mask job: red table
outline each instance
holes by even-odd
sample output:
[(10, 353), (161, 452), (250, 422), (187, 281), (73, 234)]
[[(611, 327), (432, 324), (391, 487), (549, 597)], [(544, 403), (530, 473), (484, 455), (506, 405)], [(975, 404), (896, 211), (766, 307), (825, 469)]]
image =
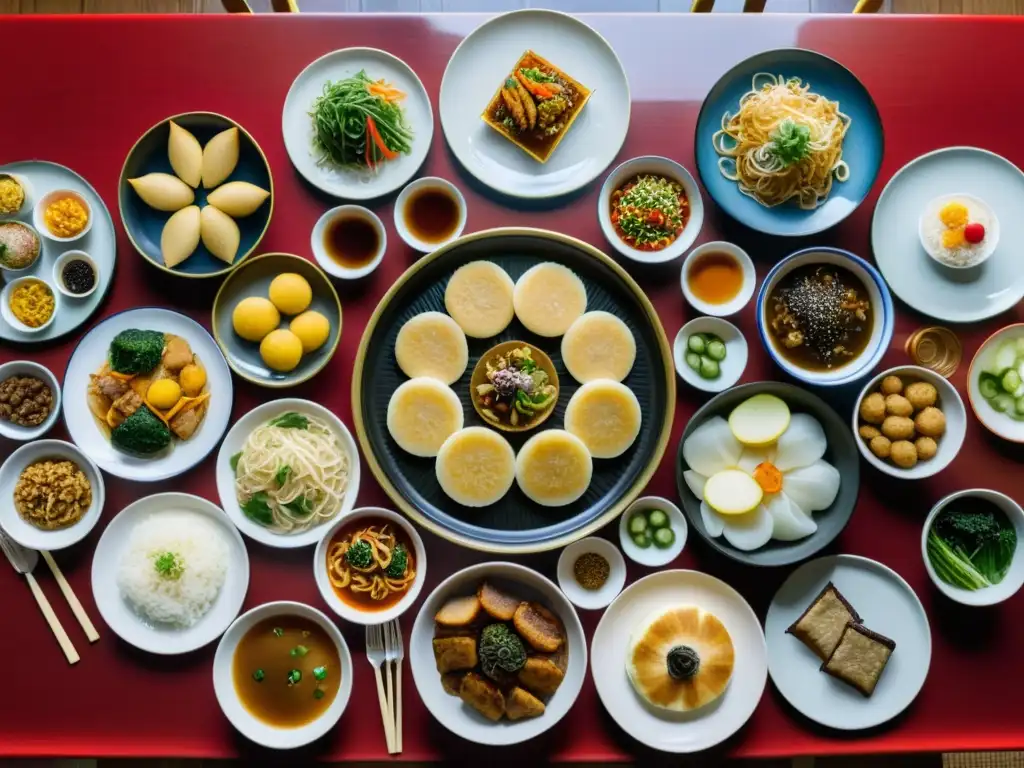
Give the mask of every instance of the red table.
[[(2, 24), (7, 59), (19, 72), (4, 83), (4, 104), (27, 103), (28, 109), (4, 110), (0, 163), (41, 157), (71, 166), (95, 185), (116, 219), (117, 181), (125, 155), (142, 131), (168, 115), (191, 110), (222, 111), (242, 123), (262, 145), (275, 173), (275, 216), (260, 250), (310, 254), (308, 232), (330, 202), (306, 186), (290, 166), (281, 137), (281, 108), (290, 82), (307, 63), (329, 50), (356, 45), (382, 47), (402, 57), (418, 72), (435, 102), (446, 61), (458, 42), (485, 18), (474, 15), (431, 16), (5, 18)], [(742, 231), (711, 205), (701, 237), (735, 239), (753, 255), (761, 276), (781, 255), (811, 244), (836, 245), (870, 257), (869, 220), (882, 184), (907, 161), (934, 148), (956, 144), (984, 147), (1022, 164), (1019, 56), (1024, 47), (1024, 19), (761, 16), (596, 15), (585, 19), (609, 39), (628, 70), (634, 99), (634, 118), (620, 158), (663, 153), (693, 169), (693, 129), (701, 101), (717, 78), (738, 60), (770, 47), (801, 46), (831, 55), (857, 73), (876, 99), (886, 130), (886, 156), (873, 195), (843, 225), (813, 238), (782, 241)], [(870, 556), (894, 568), (918, 591), (932, 622), (934, 648), (930, 678), (913, 706), (889, 727), (848, 737), (820, 730), (791, 711), (770, 685), (748, 726), (724, 746), (724, 753), (740, 756), (1024, 748), (1024, 686), (1024, 619), (1012, 602), (997, 609), (958, 609), (932, 589), (919, 555), (922, 518), (937, 499), (953, 490), (984, 485), (1022, 498), (1017, 449), (992, 437), (972, 418), (960, 458), (939, 476), (914, 485), (894, 482), (865, 466), (856, 516), (832, 550)], [(217, 707), (211, 684), (212, 648), (168, 660), (134, 651), (100, 623), (101, 641), (90, 647), (47, 572), (40, 574), (43, 586), (84, 658), (69, 669), (21, 579), (0, 564), (0, 656), (7, 666), (0, 689), (0, 755), (255, 757), (263, 754), (236, 735)], [(550, 210), (514, 209), (488, 198), (454, 166), (439, 125), (423, 173), (456, 179), (468, 196), (468, 232), (506, 224), (553, 228), (605, 248), (595, 212), (598, 181), (575, 199)], [(382, 267), (368, 284), (344, 289), (345, 327), (340, 348), (326, 371), (289, 394), (324, 401), (351, 425), (350, 370), (364, 323), (389, 284), (416, 258), (395, 237)], [(536, 742), (502, 752), (503, 757), (603, 761), (649, 756), (606, 716), (590, 681), (565, 721)], [(117, 275), (102, 315), (141, 304), (173, 307), (207, 325), (216, 281), (180, 281), (146, 266), (119, 227)], [(359, 761), (386, 758), (383, 733), (360, 628), (343, 628), (356, 660), (355, 695), (338, 728), (302, 756)], [(252, 576), (245, 609), (270, 600), (293, 599), (323, 607), (310, 571), (311, 552), (274, 550), (249, 542)], [(695, 539), (675, 565), (706, 570), (738, 586), (762, 615), (787, 570), (751, 570), (720, 558)], [(437, 726), (415, 695), (406, 695), (404, 759), (427, 760), (484, 754)], [(108, 478), (105, 521), (143, 495), (177, 489), (217, 500), (211, 460), (174, 481), (145, 485)], [(692, 313), (680, 298), (677, 265), (635, 274), (655, 301), (670, 338)], [(681, 385), (672, 442), (648, 491), (675, 497), (674, 458), (683, 426), (705, 397)], [(89, 613), (99, 620), (90, 589), (90, 563), (102, 523), (83, 544), (57, 557)], [(447, 573), (484, 557), (427, 535), (431, 564), (428, 591)], [(29, 356), (61, 374), (76, 339), (41, 348), (0, 348), (0, 362)], [(758, 345), (751, 307), (738, 320), (753, 346), (745, 381), (781, 377)], [(1024, 317), (1021, 308), (984, 324), (959, 329), (968, 361), (988, 333)], [(909, 332), (927, 321), (900, 304), (896, 333), (884, 367), (906, 362), (902, 346)], [(235, 418), (277, 395), (236, 379)], [(366, 471), (358, 504), (389, 504)], [(554, 553), (521, 560), (553, 576)], [(389, 221), (393, 199), (373, 206)], [(966, 363), (952, 380), (965, 392)], [(589, 637), (599, 616), (582, 616)], [(846, 415), (850, 394), (832, 400)], [(0, 458), (15, 447), (0, 440)], [(414, 691), (407, 664), (405, 690)], [(645, 572), (631, 566), (630, 581)]]

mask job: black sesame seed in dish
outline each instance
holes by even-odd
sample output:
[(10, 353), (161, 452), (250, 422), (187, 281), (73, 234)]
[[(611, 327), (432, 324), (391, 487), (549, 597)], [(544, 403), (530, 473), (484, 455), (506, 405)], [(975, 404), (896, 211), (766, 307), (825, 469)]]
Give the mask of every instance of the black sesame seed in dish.
[(66, 262), (62, 267), (60, 276), (63, 287), (70, 293), (76, 295), (83, 295), (89, 293), (96, 284), (96, 273), (92, 264), (84, 259), (74, 258)]
[(780, 355), (794, 365), (809, 371), (832, 371), (850, 363), (862, 354), (870, 341), (873, 325), (871, 301), (865, 284), (849, 270), (832, 264), (810, 264), (795, 268), (780, 279), (765, 303), (766, 325)]

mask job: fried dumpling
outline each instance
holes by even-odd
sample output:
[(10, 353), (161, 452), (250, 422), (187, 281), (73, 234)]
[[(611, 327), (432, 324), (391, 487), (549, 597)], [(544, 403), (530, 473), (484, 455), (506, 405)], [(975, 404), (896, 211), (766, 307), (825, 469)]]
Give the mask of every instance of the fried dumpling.
[(537, 696), (550, 696), (557, 690), (564, 678), (564, 672), (560, 667), (549, 659), (538, 656), (528, 658), (524, 666), (517, 674), (520, 684)]
[(457, 381), (464, 373), (468, 365), (468, 346), (465, 332), (452, 318), (441, 312), (429, 311), (415, 315), (403, 324), (396, 337), (395, 346), (396, 362), (403, 373), (411, 378), (425, 376), (431, 377), (449, 385)]
[(619, 382), (608, 379), (595, 379), (584, 384), (572, 395), (567, 406), (564, 421), (565, 429), (580, 439), (594, 458), (605, 459), (618, 457), (631, 447), (639, 434), (642, 418), (641, 406), (632, 390)]
[(161, 251), (166, 267), (173, 268), (186, 260), (197, 248), (200, 240), (201, 228), (201, 216), (199, 207), (193, 205), (182, 209), (173, 214), (164, 225), (161, 236)]
[(233, 126), (217, 134), (208, 142), (203, 150), (202, 165), (202, 184), (205, 189), (213, 189), (225, 181), (235, 169), (239, 156), (239, 129)]
[(584, 383), (597, 379), (609, 379), (619, 382), (626, 378), (633, 366), (636, 356), (636, 341), (628, 326), (619, 317), (604, 311), (591, 311), (584, 314), (575, 321), (564, 334), (561, 345), (562, 360), (568, 371), (577, 381)]
[(545, 506), (564, 506), (577, 500), (585, 493), (591, 482), (593, 467), (591, 455), (583, 441), (566, 430), (550, 429), (533, 436), (521, 448), (516, 461), (516, 480), (524, 494), (536, 503)]
[(516, 459), (514, 450), (505, 438), (492, 430), (482, 427), (467, 427), (454, 433), (445, 441), (438, 452), (435, 466), (436, 476), (443, 491), (456, 503), (470, 507), (485, 507), (498, 501), (507, 493), (516, 477)]
[(192, 204), (195, 199), (194, 191), (184, 182), (176, 176), (165, 173), (150, 173), (140, 177), (127, 180), (138, 195), (148, 206), (157, 210), (169, 212), (178, 211)]
[(485, 580), (478, 589), (477, 595), (484, 610), (490, 616), (499, 621), (511, 621), (517, 609), (522, 601), (517, 597), (504, 593)]
[(474, 672), (470, 672), (463, 677), (459, 693), (460, 698), (467, 704), (475, 709), (485, 717), (493, 721), (499, 721), (505, 713), (505, 701), (500, 689), (494, 684), (482, 676)]
[(478, 664), (477, 642), (474, 637), (464, 636), (439, 637), (433, 640), (433, 650), (438, 671), (443, 674), (455, 671), (468, 670), (473, 668)]
[(168, 158), (174, 173), (190, 187), (197, 188), (201, 182), (203, 151), (199, 142), (191, 132), (180, 126), (172, 120), (169, 127), (168, 150)]
[(559, 619), (545, 607), (537, 603), (529, 602), (522, 602), (513, 615), (513, 624), (517, 633), (531, 646), (536, 650), (545, 653), (555, 653), (561, 646), (565, 639)]
[(464, 414), (461, 402), (453, 390), (436, 379), (428, 377), (418, 377), (405, 382), (396, 389), (389, 401), (387, 413), (387, 426), (390, 434), (400, 448), (416, 456), (425, 457), (435, 457), (446, 440), (463, 427)]
[(475, 338), (488, 338), (498, 335), (510, 324), (514, 316), (513, 293), (515, 284), (506, 271), (491, 261), (475, 261), (466, 264), (456, 270), (448, 282), (445, 292), (445, 309), (468, 336)]
[(537, 717), (545, 713), (545, 705), (531, 693), (517, 686), (511, 689), (505, 698), (505, 713), (510, 721), (514, 721), (526, 718)]
[(657, 708), (680, 712), (691, 711), (707, 705), (722, 695), (730, 681), (735, 661), (734, 648), (727, 629), (716, 616), (696, 606), (681, 606), (664, 611), (660, 611), (647, 618), (632, 635), (626, 665), (629, 678), (638, 695)]
[(228, 264), (232, 264), (237, 254), (240, 242), (240, 231), (238, 226), (231, 217), (213, 205), (206, 205), (201, 211), (200, 222), (201, 226), (200, 233), (203, 244), (212, 255)]
[(254, 184), (244, 181), (233, 181), (222, 185), (210, 192), (207, 198), (208, 203), (215, 206), (230, 216), (236, 218), (243, 218), (254, 213), (270, 195), (270, 192)]
[(555, 337), (564, 334), (569, 328), (586, 310), (587, 296), (584, 284), (576, 274), (561, 264), (546, 262), (530, 268), (516, 282), (513, 294), (515, 314), (529, 331), (544, 337)]

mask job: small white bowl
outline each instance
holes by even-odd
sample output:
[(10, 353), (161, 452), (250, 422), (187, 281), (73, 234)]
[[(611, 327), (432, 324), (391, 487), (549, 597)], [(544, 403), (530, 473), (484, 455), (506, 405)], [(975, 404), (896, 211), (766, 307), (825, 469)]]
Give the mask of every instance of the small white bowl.
[[(418, 597), (425, 580), (427, 564), (427, 556), (421, 537), (412, 525), (402, 516), (392, 511), (377, 507), (359, 508), (342, 517), (330, 527), (320, 540), (315, 550), (313, 563), (315, 580), (321, 595), (330, 608), (341, 618), (358, 625), (377, 625), (396, 619), (408, 610)], [(415, 579), (401, 599), (387, 610), (371, 612), (362, 610), (342, 600), (335, 591), (328, 576), (326, 564), (327, 553), (334, 535), (342, 528), (368, 518), (383, 518), (402, 531), (412, 544), (416, 573)]]
[[(898, 366), (881, 372), (871, 378), (861, 391), (854, 403), (851, 425), (859, 451), (870, 464), (884, 473), (896, 478), (914, 480), (930, 477), (944, 469), (954, 460), (962, 446), (966, 432), (966, 409), (958, 392), (947, 379), (928, 369), (916, 366)], [(860, 404), (867, 395), (878, 390), (881, 381), (888, 375), (895, 375), (902, 378), (930, 383), (936, 388), (938, 395), (937, 405), (944, 414), (946, 421), (946, 431), (937, 441), (937, 454), (929, 460), (919, 461), (913, 468), (907, 469), (899, 467), (887, 460), (882, 460), (872, 453), (867, 442), (859, 435), (860, 418), (859, 414)]]
[[(975, 196), (961, 193), (943, 195), (933, 199), (927, 204), (918, 221), (918, 235), (922, 247), (929, 256), (943, 267), (956, 270), (976, 268), (987, 260), (994, 252), (998, 244), (1000, 235), (1000, 225), (996, 214), (986, 202)], [(974, 260), (967, 264), (959, 265), (951, 264), (943, 261), (938, 252), (932, 248), (925, 233), (928, 222), (937, 218), (939, 211), (946, 204), (955, 200), (964, 200), (969, 202), (986, 213), (989, 218), (989, 225), (986, 229), (985, 236), (980, 252)]]
[[(62, 294), (71, 299), (83, 299), (94, 293), (99, 284), (99, 269), (95, 262), (85, 251), (77, 250), (70, 250), (60, 255), (55, 262), (52, 275), (52, 280)], [(80, 260), (87, 263), (92, 267), (94, 274), (93, 287), (84, 293), (74, 293), (69, 290), (64, 283), (62, 272), (66, 264), (74, 260)]]
[(22, 186), (24, 193), (24, 200), (20, 209), (14, 213), (0, 214), (0, 219), (7, 220), (29, 215), (33, 209), (34, 188), (30, 181), (26, 176), (16, 173), (0, 172), (0, 179), (9, 178), (14, 180)]
[[(33, 275), (17, 278), (7, 283), (0, 295), (0, 317), (13, 328), (24, 333), (31, 334), (38, 333), (49, 327), (59, 312), (61, 307), (60, 292), (45, 278)], [(15, 289), (20, 285), (30, 281), (38, 281), (44, 283), (52, 293), (54, 301), (54, 308), (48, 320), (38, 327), (30, 327), (17, 319), (10, 307), (10, 299)]]
[[(445, 179), (438, 177), (423, 177), (412, 182), (405, 187), (398, 196), (394, 205), (394, 222), (396, 230), (404, 242), (410, 247), (420, 252), (429, 253), (458, 238), (464, 230), (467, 220), (467, 206), (464, 197), (459, 189), (453, 184)], [(416, 237), (409, 229), (405, 221), (405, 209), (412, 194), (424, 188), (437, 188), (442, 189), (449, 193), (456, 201), (459, 216), (457, 225), (451, 236), (441, 242), (427, 242)]]
[[(262, 604), (239, 616), (226, 631), (218, 644), (213, 663), (213, 681), (216, 698), (224, 715), (241, 734), (258, 745), (273, 749), (292, 749), (306, 745), (323, 736), (335, 726), (347, 707), (353, 687), (353, 671), (351, 654), (341, 633), (332, 621), (322, 612), (302, 603), (285, 601)], [(341, 666), (341, 685), (333, 702), (319, 718), (300, 727), (288, 728), (276, 727), (256, 718), (240, 701), (233, 680), (233, 660), (239, 643), (247, 631), (260, 621), (277, 616), (294, 616), (313, 621), (321, 627), (335, 643)]]
[[(688, 525), (685, 517), (677, 505), (663, 497), (649, 496), (639, 498), (629, 505), (620, 517), (619, 530), (620, 545), (623, 553), (636, 563), (650, 567), (661, 567), (674, 561), (684, 549), (688, 534)], [(628, 529), (629, 518), (636, 512), (657, 509), (666, 512), (676, 537), (672, 546), (665, 549), (658, 548), (653, 544), (646, 548), (640, 548), (633, 541)]]
[[(636, 262), (650, 264), (672, 261), (682, 255), (696, 240), (703, 224), (704, 208), (699, 188), (692, 176), (682, 165), (665, 157), (657, 156), (641, 156), (622, 163), (609, 174), (601, 188), (598, 200), (598, 217), (601, 228), (607, 240), (620, 254)], [(685, 191), (690, 206), (690, 216), (680, 235), (665, 248), (657, 251), (648, 251), (636, 249), (625, 243), (616, 232), (611, 220), (611, 195), (631, 178), (641, 174), (657, 175), (679, 183)]]
[[(953, 493), (940, 500), (931, 510), (923, 526), (921, 540), (921, 553), (928, 575), (939, 591), (954, 601), (969, 606), (990, 606), (1004, 601), (1016, 594), (1024, 583), (1024, 553), (1021, 548), (1024, 543), (1024, 509), (1012, 499), (997, 491), (985, 489), (969, 489)], [(1003, 581), (990, 587), (976, 590), (968, 590), (948, 584), (937, 575), (928, 557), (927, 542), (929, 531), (936, 516), (953, 500), (968, 496), (984, 499), (991, 502), (1000, 508), (1014, 527), (1017, 538), (1017, 546), (1009, 569)]]
[(5, 420), (0, 420), (0, 435), (9, 439), (21, 442), (35, 440), (41, 437), (53, 427), (59, 417), (61, 405), (61, 387), (55, 375), (47, 368), (33, 361), (21, 360), (16, 360), (0, 365), (0, 383), (13, 376), (30, 376), (40, 379), (50, 388), (52, 395), (51, 411), (45, 421), (34, 427), (21, 426)]
[[(33, 224), (36, 230), (45, 237), (56, 242), (69, 243), (84, 237), (91, 229), (94, 218), (94, 214), (88, 201), (84, 196), (73, 190), (67, 189), (57, 189), (43, 196), (37, 201), (33, 210)], [(87, 213), (87, 221), (85, 227), (78, 233), (70, 237), (61, 237), (52, 233), (46, 225), (45, 218), (45, 209), (54, 201), (63, 198), (73, 198), (83, 206)]]
[[(362, 278), (370, 274), (379, 266), (386, 252), (387, 242), (386, 230), (380, 218), (369, 209), (358, 205), (342, 205), (329, 210), (320, 217), (313, 228), (311, 236), (311, 248), (317, 263), (327, 274), (340, 279), (353, 280)], [(343, 267), (328, 254), (324, 245), (324, 233), (329, 223), (339, 217), (361, 218), (372, 224), (378, 235), (378, 249), (373, 258), (364, 266), (357, 268)]]
[[(598, 610), (607, 607), (623, 589), (626, 577), (626, 567), (622, 553), (614, 544), (601, 537), (589, 537), (573, 543), (565, 548), (560, 555), (557, 566), (557, 578), (559, 586), (568, 599), (579, 608), (586, 610)], [(594, 590), (586, 589), (579, 584), (574, 575), (574, 566), (578, 558), (587, 553), (594, 553), (601, 556), (609, 563), (610, 571), (609, 576), (601, 587)]]
[[(723, 319), (715, 317), (698, 317), (686, 323), (677, 334), (673, 343), (673, 357), (677, 373), (686, 383), (700, 390), (714, 393), (721, 392), (735, 385), (741, 377), (748, 361), (748, 345), (741, 331), (733, 324)], [(726, 344), (726, 359), (720, 362), (720, 376), (716, 379), (704, 379), (686, 363), (687, 343), (689, 337), (696, 333), (710, 333), (719, 337)]]
[[(681, 286), (684, 297), (692, 307), (703, 314), (719, 317), (726, 317), (737, 313), (748, 303), (753, 296), (756, 286), (756, 275), (753, 263), (746, 251), (734, 244), (724, 241), (713, 241), (701, 245), (691, 251), (684, 261), (681, 271)], [(715, 304), (703, 301), (693, 294), (688, 283), (689, 272), (700, 259), (710, 253), (725, 253), (737, 261), (743, 274), (741, 286), (735, 297), (729, 301), (721, 304)]]
[[(54, 551), (70, 547), (86, 537), (99, 520), (105, 502), (105, 490), (102, 475), (96, 465), (81, 449), (70, 443), (57, 440), (35, 440), (20, 447), (12, 453), (0, 468), (0, 499), (5, 500), (0, 506), (0, 526), (15, 541), (25, 547), (36, 550)], [(13, 504), (14, 489), (23, 470), (30, 465), (48, 459), (73, 461), (85, 475), (91, 486), (93, 502), (79, 521), (65, 528), (54, 530), (43, 530), (22, 519)]]
[(980, 392), (979, 374), (993, 365), (996, 354), (1004, 342), (1012, 340), (1019, 344), (1024, 336), (1024, 323), (1015, 323), (996, 331), (981, 344), (971, 362), (967, 378), (967, 389), (968, 401), (975, 416), (984, 427), (997, 436), (1005, 440), (1024, 444), (1024, 421), (1019, 421), (996, 409)]

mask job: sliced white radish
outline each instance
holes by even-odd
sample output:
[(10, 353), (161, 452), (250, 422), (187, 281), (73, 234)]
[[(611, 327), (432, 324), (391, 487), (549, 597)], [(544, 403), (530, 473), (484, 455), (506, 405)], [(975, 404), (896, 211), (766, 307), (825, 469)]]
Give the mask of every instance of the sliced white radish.
[(683, 477), (690, 491), (699, 499), (703, 500), (704, 496), (704, 487), (707, 481), (707, 477), (698, 473), (693, 470), (687, 470), (683, 472)]
[(818, 525), (783, 493), (770, 495), (772, 496), (764, 502), (773, 520), (773, 538), (782, 541), (794, 541), (807, 537), (816, 531)]
[(776, 450), (773, 446), (763, 448), (745, 447), (737, 464), (737, 468), (751, 475), (759, 464), (766, 463), (774, 463)]
[(729, 416), (728, 423), (734, 437), (746, 446), (766, 446), (776, 441), (786, 430), (790, 423), (790, 409), (784, 401), (774, 395), (766, 394), (758, 394), (748, 399), (735, 408)]
[(824, 461), (819, 460), (809, 466), (793, 470), (784, 474), (783, 492), (795, 504), (808, 513), (824, 510), (832, 504), (840, 488), (840, 474), (833, 466)]
[(763, 497), (763, 489), (748, 473), (735, 469), (729, 469), (717, 473), (708, 478), (704, 488), (704, 499), (713, 510), (723, 515), (742, 515), (753, 510), (760, 504)]
[(782, 472), (811, 465), (823, 457), (827, 448), (827, 440), (821, 424), (813, 417), (805, 413), (793, 414), (787, 430), (778, 438), (776, 455), (773, 463)]
[(754, 510), (742, 515), (725, 515), (721, 516), (723, 523), (723, 534), (726, 540), (733, 546), (743, 551), (752, 551), (766, 544), (772, 538), (773, 524), (772, 517), (764, 506), (759, 504)]
[(723, 518), (711, 509), (706, 502), (702, 501), (700, 507), (702, 521), (709, 535), (713, 537), (717, 537), (721, 536), (724, 530), (724, 523)]
[(705, 476), (709, 476), (725, 469), (735, 467), (742, 451), (742, 446), (733, 435), (726, 420), (720, 417), (714, 417), (698, 427), (686, 440), (683, 445), (683, 457), (689, 468)]

